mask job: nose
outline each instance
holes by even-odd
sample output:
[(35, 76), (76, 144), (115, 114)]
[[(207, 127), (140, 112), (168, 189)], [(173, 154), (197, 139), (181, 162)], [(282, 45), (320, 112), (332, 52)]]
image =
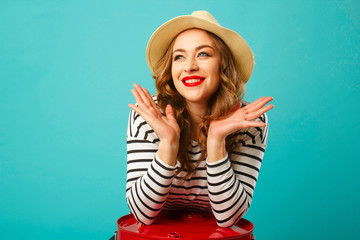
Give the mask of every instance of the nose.
[(198, 64), (196, 60), (192, 58), (190, 58), (186, 63), (184, 70), (186, 72), (191, 72), (199, 70), (199, 68)]

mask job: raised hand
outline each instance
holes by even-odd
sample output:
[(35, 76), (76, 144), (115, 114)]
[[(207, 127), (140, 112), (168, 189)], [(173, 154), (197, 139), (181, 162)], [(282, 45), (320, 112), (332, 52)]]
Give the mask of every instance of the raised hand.
[(241, 107), (240, 103), (238, 103), (233, 111), (229, 114), (220, 119), (214, 120), (210, 122), (209, 131), (208, 135), (217, 139), (222, 140), (232, 133), (244, 128), (255, 127), (264, 127), (266, 123), (252, 121), (259, 117), (264, 113), (268, 111), (274, 107), (272, 104), (265, 106), (268, 103), (274, 99), (271, 97), (262, 97), (255, 101), (242, 108)]
[(138, 106), (129, 103), (129, 107), (135, 111), (149, 124), (159, 137), (160, 141), (167, 139), (170, 141), (179, 140), (180, 134), (180, 129), (176, 120), (174, 117), (173, 110), (171, 106), (172, 105), (168, 105), (165, 110), (165, 117), (161, 112), (158, 107), (149, 93), (146, 89), (141, 87), (137, 84), (134, 84), (135, 89), (131, 90), (134, 96)]
[(271, 105), (264, 106), (268, 103), (274, 99), (271, 97), (263, 97), (242, 108), (241, 107), (240, 103), (237, 104), (232, 112), (220, 119), (213, 120), (210, 123), (207, 141), (207, 151), (208, 155), (207, 162), (215, 162), (225, 157), (226, 155), (225, 142), (225, 138), (229, 135), (239, 130), (244, 128), (255, 127), (264, 127), (266, 124), (263, 122), (257, 122), (253, 121), (264, 113), (273, 108), (275, 106)]
[(160, 143), (158, 153), (159, 158), (170, 165), (176, 165), (176, 159), (179, 146), (180, 132), (180, 128), (174, 116), (173, 110), (171, 105), (167, 105), (165, 111), (165, 117), (161, 112), (158, 107), (149, 93), (146, 89), (141, 87), (137, 84), (134, 84), (135, 89), (130, 90), (133, 94), (138, 105), (130, 104), (128, 106), (138, 113), (150, 126), (155, 132), (160, 139)]

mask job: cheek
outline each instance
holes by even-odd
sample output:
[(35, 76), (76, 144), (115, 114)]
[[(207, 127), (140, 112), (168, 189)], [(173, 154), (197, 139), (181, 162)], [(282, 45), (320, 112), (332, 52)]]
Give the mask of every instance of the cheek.
[(214, 63), (209, 70), (210, 70), (212, 76), (216, 79), (220, 79), (220, 68), (219, 64), (215, 63), (217, 64)]

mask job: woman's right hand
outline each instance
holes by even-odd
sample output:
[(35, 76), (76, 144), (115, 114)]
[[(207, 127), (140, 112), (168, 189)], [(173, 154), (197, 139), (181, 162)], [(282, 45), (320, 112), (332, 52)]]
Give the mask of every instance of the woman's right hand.
[(176, 161), (176, 158), (179, 146), (180, 132), (180, 128), (174, 116), (173, 110), (171, 105), (167, 105), (165, 111), (165, 117), (161, 112), (151, 96), (148, 91), (137, 84), (134, 84), (135, 89), (130, 90), (133, 94), (138, 105), (130, 104), (128, 106), (139, 114), (150, 126), (156, 133), (160, 140), (160, 144), (158, 154), (159, 158), (166, 162), (170, 165), (175, 165)]

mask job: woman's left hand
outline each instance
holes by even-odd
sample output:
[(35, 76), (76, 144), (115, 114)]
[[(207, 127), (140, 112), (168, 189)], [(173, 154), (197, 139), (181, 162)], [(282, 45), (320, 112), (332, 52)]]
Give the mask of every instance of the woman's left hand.
[(267, 125), (263, 122), (258, 122), (252, 121), (260, 116), (274, 107), (272, 104), (265, 106), (268, 103), (274, 99), (271, 97), (263, 97), (249, 104), (242, 108), (240, 102), (236, 105), (235, 110), (223, 118), (211, 121), (209, 126), (208, 139), (210, 138), (219, 141), (224, 141), (227, 136), (241, 129), (252, 127), (263, 127)]

